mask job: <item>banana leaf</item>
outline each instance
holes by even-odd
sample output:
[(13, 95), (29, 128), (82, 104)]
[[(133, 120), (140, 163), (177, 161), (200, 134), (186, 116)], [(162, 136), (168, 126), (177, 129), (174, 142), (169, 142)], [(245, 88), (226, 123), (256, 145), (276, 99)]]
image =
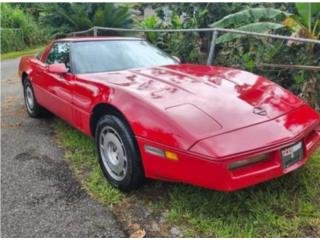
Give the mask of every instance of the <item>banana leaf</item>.
[[(250, 24), (237, 28), (237, 30), (247, 31), (249, 32), (264, 33), (284, 27), (284, 25), (276, 23), (268, 22), (256, 22), (258, 23), (254, 23)], [(217, 44), (222, 43), (228, 42), (242, 37), (247, 35), (231, 33), (227, 33), (217, 38), (216, 42)]]
[(290, 16), (291, 14), (277, 9), (271, 8), (251, 8), (232, 14), (228, 15), (220, 20), (208, 26), (213, 27), (222, 28), (233, 27), (245, 24), (257, 22), (261, 19), (273, 19), (277, 17), (278, 16), (282, 15), (286, 17)]

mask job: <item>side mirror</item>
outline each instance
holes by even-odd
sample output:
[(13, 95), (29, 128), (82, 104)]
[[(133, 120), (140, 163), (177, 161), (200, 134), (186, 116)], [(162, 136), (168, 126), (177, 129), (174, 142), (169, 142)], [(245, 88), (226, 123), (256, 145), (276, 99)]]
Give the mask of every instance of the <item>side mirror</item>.
[(182, 63), (181, 62), (180, 58), (176, 56), (172, 56), (172, 58), (174, 58), (178, 63)]
[(48, 66), (48, 70), (50, 73), (59, 74), (64, 74), (68, 72), (68, 70), (66, 66), (64, 66), (66, 65), (62, 63), (58, 63), (56, 64), (52, 64)]

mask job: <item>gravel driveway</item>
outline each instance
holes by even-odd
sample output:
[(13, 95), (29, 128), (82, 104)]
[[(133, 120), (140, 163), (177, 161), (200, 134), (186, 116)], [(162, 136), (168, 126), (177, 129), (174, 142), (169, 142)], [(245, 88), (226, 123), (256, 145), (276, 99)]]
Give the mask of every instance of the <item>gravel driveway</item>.
[(1, 237), (124, 237), (125, 235), (118, 225), (110, 211), (89, 197), (77, 181), (63, 158), (63, 151), (56, 146), (51, 126), (52, 120), (48, 119), (37, 120), (29, 118), (24, 108), (22, 93), (22, 87), (17, 75), (19, 59), (1, 61), (1, 162)]

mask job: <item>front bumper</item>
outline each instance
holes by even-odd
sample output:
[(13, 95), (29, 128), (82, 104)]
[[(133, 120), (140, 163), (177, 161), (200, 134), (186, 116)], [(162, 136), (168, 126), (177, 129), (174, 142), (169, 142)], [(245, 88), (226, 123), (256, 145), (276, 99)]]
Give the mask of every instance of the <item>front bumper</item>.
[[(215, 190), (226, 191), (233, 191), (273, 179), (297, 169), (305, 163), (313, 152), (320, 146), (320, 131), (316, 130), (312, 128), (297, 137), (291, 139), (285, 143), (278, 144), (266, 149), (254, 153), (244, 154), (227, 158), (222, 160), (216, 161), (207, 157), (187, 151), (178, 151), (141, 138), (137, 137), (138, 143), (143, 161), (146, 177), (168, 181), (182, 182)], [(280, 150), (297, 142), (302, 140), (304, 149), (304, 155), (302, 159), (287, 168), (283, 168)], [(270, 158), (267, 160), (233, 170), (229, 170), (228, 166), (233, 162), (265, 153), (269, 153)], [(176, 162), (168, 159), (145, 152), (143, 147), (147, 144), (158, 148), (176, 152), (179, 158)]]

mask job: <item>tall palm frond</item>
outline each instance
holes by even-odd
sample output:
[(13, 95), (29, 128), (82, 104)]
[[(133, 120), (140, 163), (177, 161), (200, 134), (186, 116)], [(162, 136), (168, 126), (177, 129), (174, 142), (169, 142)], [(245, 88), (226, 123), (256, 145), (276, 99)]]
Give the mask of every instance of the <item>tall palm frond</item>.
[(132, 26), (133, 22), (134, 14), (128, 6), (123, 4), (105, 3), (89, 3), (85, 4), (81, 3), (51, 3), (49, 4), (43, 4), (40, 10), (41, 12), (41, 21), (55, 28), (54, 34), (58, 34), (88, 29), (94, 26), (111, 27), (128, 27)]

